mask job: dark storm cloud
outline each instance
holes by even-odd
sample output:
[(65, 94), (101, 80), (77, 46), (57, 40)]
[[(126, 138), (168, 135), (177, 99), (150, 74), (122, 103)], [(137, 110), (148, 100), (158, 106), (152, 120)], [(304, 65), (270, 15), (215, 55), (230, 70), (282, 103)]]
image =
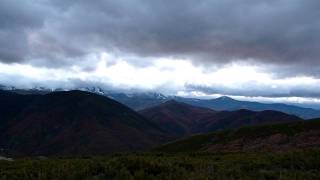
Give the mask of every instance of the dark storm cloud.
[[(89, 53), (97, 53), (103, 51), (121, 54), (134, 54), (140, 57), (173, 56), (191, 58), (194, 62), (225, 63), (236, 60), (248, 60), (252, 62), (289, 66), (293, 68), (288, 74), (300, 69), (300, 73), (309, 74), (305, 69), (309, 67), (319, 65), (320, 50), (320, 1), (314, 0), (206, 0), (199, 1), (189, 0), (164, 0), (160, 1), (138, 0), (99, 0), (95, 1), (79, 0), (72, 0), (68, 1), (56, 0), (37, 1), (1, 0), (0, 13), (0, 59), (5, 62), (13, 62), (25, 60), (48, 66), (71, 64), (76, 63)], [(312, 73), (318, 75), (317, 68)]]
[(40, 4), (33, 4), (33, 1), (26, 1), (4, 0), (0, 0), (0, 61), (7, 62), (15, 62), (22, 61), (28, 55), (29, 51), (28, 37), (27, 36), (28, 32), (39, 29), (43, 24), (45, 16), (45, 8), (40, 6)]

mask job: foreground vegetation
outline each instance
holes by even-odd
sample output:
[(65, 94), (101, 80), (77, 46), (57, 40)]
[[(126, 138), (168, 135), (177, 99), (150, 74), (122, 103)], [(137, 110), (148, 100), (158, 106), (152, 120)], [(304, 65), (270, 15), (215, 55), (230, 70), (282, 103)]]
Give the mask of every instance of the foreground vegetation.
[(41, 180), (52, 179), (320, 179), (320, 150), (319, 150), (298, 151), (278, 154), (258, 153), (252, 153), (248, 154), (242, 153), (212, 154), (205, 154), (201, 153), (195, 154), (175, 154), (147, 153), (141, 154), (137, 153), (125, 154), (116, 154), (108, 156), (98, 157), (58, 158), (39, 158), (17, 159), (13, 161), (0, 161), (0, 179), (37, 179)]

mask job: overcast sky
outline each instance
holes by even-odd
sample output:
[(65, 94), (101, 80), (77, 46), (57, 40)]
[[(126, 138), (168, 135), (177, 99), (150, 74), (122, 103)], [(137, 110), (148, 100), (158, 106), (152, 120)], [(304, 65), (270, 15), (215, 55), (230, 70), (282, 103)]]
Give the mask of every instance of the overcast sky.
[(152, 0), (67, 0), (0, 0), (0, 84), (21, 87), (45, 86), (51, 88), (74, 88), (82, 86), (99, 86), (119, 90), (157, 91), (168, 94), (204, 97), (219, 95), (226, 95), (248, 99), (310, 104), (320, 104), (320, 0), (314, 0)]

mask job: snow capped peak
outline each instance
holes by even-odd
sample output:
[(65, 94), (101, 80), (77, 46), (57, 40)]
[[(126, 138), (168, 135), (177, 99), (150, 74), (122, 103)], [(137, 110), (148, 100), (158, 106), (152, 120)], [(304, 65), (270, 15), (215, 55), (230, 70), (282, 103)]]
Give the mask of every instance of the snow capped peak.
[(105, 95), (105, 90), (101, 89), (103, 88), (92, 86), (94, 87), (86, 87), (76, 88), (79, 90), (90, 92), (97, 94), (104, 95)]
[(166, 99), (168, 98), (164, 95), (160, 93), (153, 92), (149, 92), (147, 93), (142, 93), (140, 94), (145, 95), (152, 98), (161, 99)]

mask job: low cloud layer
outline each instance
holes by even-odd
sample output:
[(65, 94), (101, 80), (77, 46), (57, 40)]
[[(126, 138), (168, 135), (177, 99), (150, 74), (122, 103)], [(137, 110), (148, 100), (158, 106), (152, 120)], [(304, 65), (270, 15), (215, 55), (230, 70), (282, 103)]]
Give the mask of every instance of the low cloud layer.
[(101, 57), (89, 58), (95, 62), (89, 71), (84, 71), (81, 66), (75, 66), (60, 68), (44, 68), (34, 67), (30, 65), (21, 65), (17, 64), (11, 65), (0, 63), (0, 83), (25, 88), (31, 88), (37, 86), (41, 86), (51, 88), (71, 88), (96, 86), (105, 89), (117, 89), (123, 91), (129, 90), (152, 91), (156, 91), (172, 95), (178, 92), (197, 92), (206, 95), (219, 94), (235, 96), (258, 97), (272, 97), (276, 98), (281, 97), (287, 97), (320, 98), (320, 79), (309, 77), (300, 77), (282, 78), (278, 79), (265, 72), (261, 72), (260, 68), (256, 67), (231, 64), (208, 72), (205, 67), (194, 66), (191, 62), (183, 60), (171, 59), (160, 59), (152, 60), (152, 64), (143, 67), (139, 66), (135, 66), (120, 58), (106, 54)]

